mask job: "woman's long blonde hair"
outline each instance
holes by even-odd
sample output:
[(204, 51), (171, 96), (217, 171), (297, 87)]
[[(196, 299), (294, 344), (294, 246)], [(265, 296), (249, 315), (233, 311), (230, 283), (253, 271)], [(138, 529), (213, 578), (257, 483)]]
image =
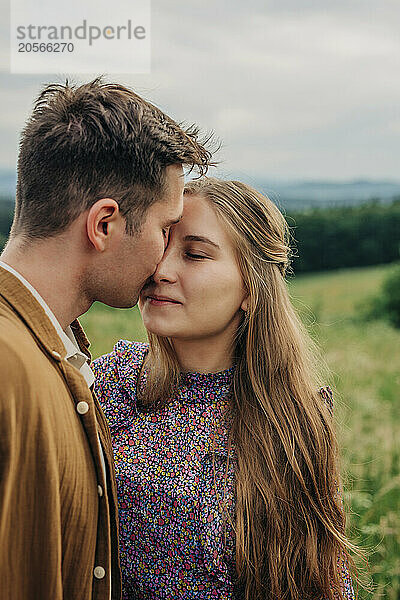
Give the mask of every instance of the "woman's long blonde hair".
[[(290, 233), (284, 216), (269, 199), (242, 182), (203, 178), (186, 184), (185, 195), (199, 195), (209, 201), (230, 234), (249, 299), (249, 307), (243, 317), (233, 344), (235, 368), (232, 389), (233, 426), (231, 433), (236, 455), (236, 512), (235, 516), (237, 588), (240, 598), (247, 600), (305, 600), (317, 598), (332, 600), (342, 597), (343, 591), (338, 563), (339, 558), (346, 558), (353, 564), (348, 551), (359, 552), (346, 538), (338, 462), (338, 448), (330, 410), (322, 400), (319, 389), (325, 385), (328, 370), (315, 343), (293, 308), (284, 278), (291, 263)], [(149, 333), (150, 348), (146, 362), (147, 384), (143, 402), (153, 405), (174, 394), (178, 385), (180, 369), (171, 340)]]

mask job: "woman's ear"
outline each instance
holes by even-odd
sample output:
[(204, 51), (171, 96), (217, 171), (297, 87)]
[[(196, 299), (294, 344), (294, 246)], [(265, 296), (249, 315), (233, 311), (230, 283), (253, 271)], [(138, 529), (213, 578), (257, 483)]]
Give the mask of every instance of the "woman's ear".
[(245, 312), (247, 312), (249, 305), (249, 296), (246, 296), (242, 302), (240, 308)]

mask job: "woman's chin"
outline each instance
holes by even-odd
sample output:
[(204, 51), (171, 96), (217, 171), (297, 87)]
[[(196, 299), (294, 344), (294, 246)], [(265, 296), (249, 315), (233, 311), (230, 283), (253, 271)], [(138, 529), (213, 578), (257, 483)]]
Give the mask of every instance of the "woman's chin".
[(163, 323), (157, 323), (155, 319), (147, 320), (143, 318), (143, 323), (145, 328), (147, 332), (152, 334), (164, 337), (174, 337), (177, 332), (176, 329), (172, 328), (170, 324)]
[(171, 330), (156, 329), (152, 330), (151, 330), (146, 328), (147, 333), (155, 335), (161, 338), (166, 338), (173, 339), (180, 336), (173, 335), (175, 334), (169, 331)]

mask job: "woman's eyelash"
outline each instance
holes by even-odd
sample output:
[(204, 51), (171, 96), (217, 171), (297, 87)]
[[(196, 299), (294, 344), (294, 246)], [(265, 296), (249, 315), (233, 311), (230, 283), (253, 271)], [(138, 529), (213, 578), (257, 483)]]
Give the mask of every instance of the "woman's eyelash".
[(198, 255), (187, 252), (186, 255), (191, 258), (195, 259), (199, 259), (208, 258), (202, 255)]

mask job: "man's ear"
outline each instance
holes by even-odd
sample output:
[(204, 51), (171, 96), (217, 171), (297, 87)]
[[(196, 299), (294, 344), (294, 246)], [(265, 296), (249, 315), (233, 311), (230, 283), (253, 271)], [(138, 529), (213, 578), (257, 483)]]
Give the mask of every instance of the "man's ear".
[(110, 198), (103, 198), (94, 203), (87, 213), (86, 224), (87, 235), (90, 242), (95, 249), (99, 252), (103, 252), (107, 247), (110, 234), (117, 222), (121, 217), (119, 213), (119, 206), (117, 202)]

